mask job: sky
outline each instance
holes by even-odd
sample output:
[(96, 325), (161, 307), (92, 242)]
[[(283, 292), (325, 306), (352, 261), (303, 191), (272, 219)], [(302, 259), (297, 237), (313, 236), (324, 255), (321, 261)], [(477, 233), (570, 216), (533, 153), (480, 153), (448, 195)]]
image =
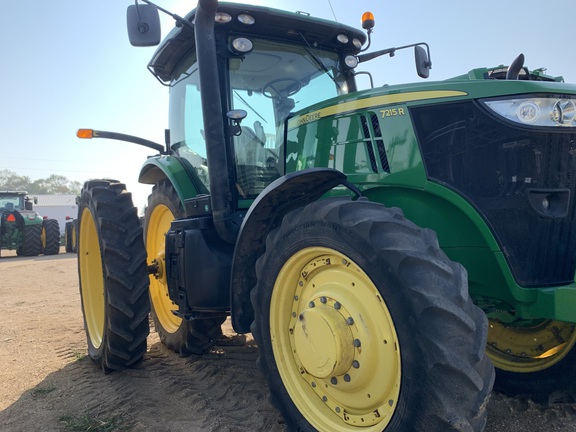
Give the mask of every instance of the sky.
[[(136, 48), (129, 45), (126, 28), (126, 8), (135, 2), (128, 0), (4, 1), (0, 21), (0, 169), (7, 169), (36, 180), (56, 173), (80, 182), (96, 178), (112, 178), (125, 182), (139, 210), (145, 205), (152, 186), (137, 183), (138, 173), (146, 157), (155, 154), (152, 150), (129, 143), (104, 139), (80, 140), (75, 135), (78, 128), (89, 128), (135, 135), (164, 144), (164, 130), (168, 125), (168, 89), (159, 83), (146, 67), (156, 48)], [(376, 21), (370, 51), (426, 41), (431, 47), (432, 68), (429, 81), (441, 80), (462, 74), (473, 68), (510, 64), (518, 54), (525, 53), (527, 67), (531, 69), (545, 67), (551, 76), (563, 75), (566, 82), (576, 83), (576, 59), (570, 21), (562, 18), (562, 11), (535, 0), (516, 2), (470, 2), (459, 0), (442, 0), (431, 2), (408, 0), (397, 2), (378, 0), (257, 0), (232, 2), (260, 5), (292, 11), (303, 11), (317, 17), (333, 20), (359, 28), (363, 11), (372, 11)], [(376, 86), (420, 81), (415, 72), (412, 50), (397, 52), (394, 58), (382, 57), (361, 65), (357, 70), (368, 70), (373, 74)], [(196, 6), (196, 0), (156, 0), (160, 6), (182, 16)], [(173, 18), (162, 16), (163, 37), (174, 27)]]

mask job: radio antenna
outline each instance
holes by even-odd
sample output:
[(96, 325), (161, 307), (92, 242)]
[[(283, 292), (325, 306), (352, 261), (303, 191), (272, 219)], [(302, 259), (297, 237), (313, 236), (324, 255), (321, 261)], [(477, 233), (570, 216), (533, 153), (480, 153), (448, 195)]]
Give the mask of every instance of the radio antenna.
[(333, 8), (330, 0), (328, 0), (328, 2), (332, 11), (334, 18), (335, 21), (338, 22), (336, 15)]

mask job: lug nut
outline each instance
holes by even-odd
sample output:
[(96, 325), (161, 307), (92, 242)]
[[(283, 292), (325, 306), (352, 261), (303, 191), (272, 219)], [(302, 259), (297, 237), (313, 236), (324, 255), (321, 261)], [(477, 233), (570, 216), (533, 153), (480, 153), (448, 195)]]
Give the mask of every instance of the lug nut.
[(354, 323), (354, 319), (352, 317), (348, 317), (346, 321), (348, 325), (353, 325)]

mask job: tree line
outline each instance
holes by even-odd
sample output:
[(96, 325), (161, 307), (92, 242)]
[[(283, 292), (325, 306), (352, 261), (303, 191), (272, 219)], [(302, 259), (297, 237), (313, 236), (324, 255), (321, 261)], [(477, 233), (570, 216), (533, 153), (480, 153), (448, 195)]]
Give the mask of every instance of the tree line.
[(32, 180), (27, 176), (22, 176), (10, 170), (5, 169), (0, 171), (0, 190), (21, 191), (25, 191), (31, 194), (37, 194), (41, 195), (45, 194), (50, 195), (54, 194), (79, 195), (82, 186), (81, 182), (70, 180), (64, 176), (56, 174), (52, 174), (46, 178)]

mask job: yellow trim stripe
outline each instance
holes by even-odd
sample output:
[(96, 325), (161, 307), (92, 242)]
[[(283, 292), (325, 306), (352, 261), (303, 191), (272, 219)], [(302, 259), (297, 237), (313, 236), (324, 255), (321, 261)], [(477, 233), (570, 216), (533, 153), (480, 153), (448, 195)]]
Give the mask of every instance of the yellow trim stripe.
[(350, 112), (357, 110), (392, 104), (401, 103), (412, 101), (453, 97), (462, 96), (466, 96), (467, 92), (444, 90), (432, 90), (427, 91), (400, 93), (355, 100), (331, 106), (303, 115), (290, 119), (287, 126), (289, 130), (304, 124), (312, 122), (328, 116)]

